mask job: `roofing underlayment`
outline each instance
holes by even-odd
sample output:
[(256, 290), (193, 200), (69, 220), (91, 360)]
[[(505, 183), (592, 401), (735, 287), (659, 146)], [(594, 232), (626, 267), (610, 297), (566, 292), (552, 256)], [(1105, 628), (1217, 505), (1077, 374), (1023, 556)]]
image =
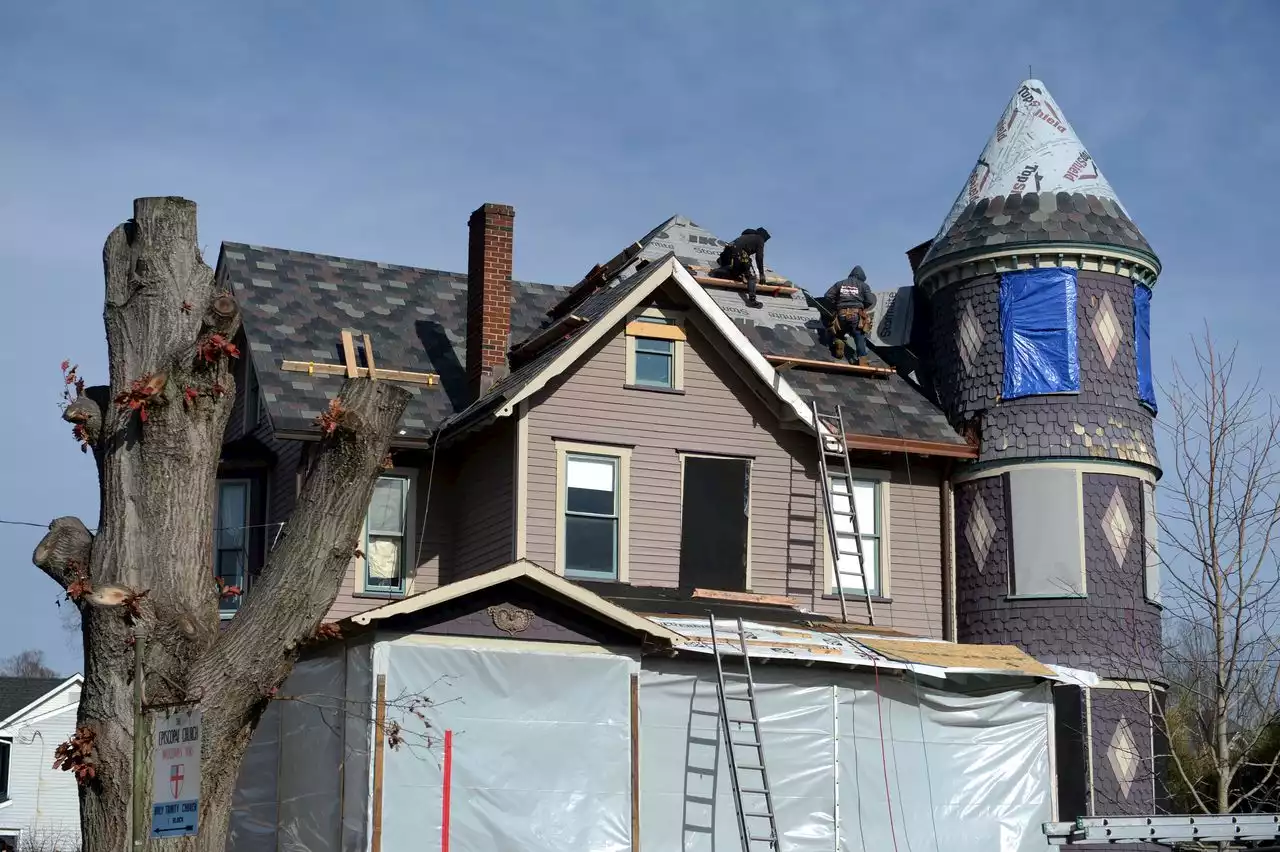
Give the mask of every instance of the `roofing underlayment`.
[(1012, 97), (947, 216), (923, 262), (922, 268), (939, 257), (963, 251), (1022, 243), (1075, 242), (1111, 245), (1153, 254), (1149, 246), (1063, 112), (1042, 82), (1031, 78), (1023, 82)]
[[(780, 625), (744, 620), (743, 629), (749, 656), (753, 659), (832, 664), (906, 671), (937, 677), (971, 674), (994, 674), (1032, 677), (1057, 680), (1061, 676), (1016, 647), (964, 645), (939, 640), (875, 637), (873, 628), (852, 632), (832, 627), (808, 627), (792, 624)], [(714, 654), (710, 621), (704, 617), (649, 616), (651, 620), (681, 635), (683, 640), (672, 643), (676, 650), (704, 654)], [(715, 628), (716, 642), (722, 655), (740, 656), (737, 622), (720, 621)]]

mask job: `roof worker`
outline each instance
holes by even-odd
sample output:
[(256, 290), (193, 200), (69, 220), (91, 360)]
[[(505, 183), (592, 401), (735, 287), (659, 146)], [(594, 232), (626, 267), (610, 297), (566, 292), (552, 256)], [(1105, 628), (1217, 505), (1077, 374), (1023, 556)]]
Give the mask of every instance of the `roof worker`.
[[(756, 293), (758, 283), (765, 278), (764, 245), (771, 236), (765, 228), (745, 229), (739, 237), (725, 245), (718, 259), (719, 268), (715, 271), (714, 276), (745, 282), (747, 286), (747, 305), (752, 308), (760, 308), (764, 306), (758, 299)], [(755, 267), (751, 264), (754, 258)]]
[(867, 283), (865, 273), (861, 266), (855, 266), (847, 278), (833, 284), (824, 297), (834, 313), (829, 326), (832, 337), (832, 354), (842, 361), (845, 357), (845, 337), (848, 333), (853, 335), (858, 365), (868, 366), (868, 352), (866, 336), (872, 329), (871, 308), (876, 304), (876, 297)]

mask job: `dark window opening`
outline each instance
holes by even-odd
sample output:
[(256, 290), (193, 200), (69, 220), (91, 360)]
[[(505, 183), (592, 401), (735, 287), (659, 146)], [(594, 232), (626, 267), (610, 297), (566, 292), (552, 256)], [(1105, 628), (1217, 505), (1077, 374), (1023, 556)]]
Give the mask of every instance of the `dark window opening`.
[(748, 541), (750, 464), (747, 460), (688, 456), (684, 459), (680, 561), (680, 584), (683, 589), (704, 588), (732, 591), (747, 591), (747, 547)]
[(1066, 685), (1053, 687), (1055, 729), (1054, 733), (1058, 799), (1058, 821), (1073, 821), (1079, 817), (1088, 815), (1088, 772), (1086, 752), (1088, 745), (1085, 698), (1083, 687)]
[[(248, 579), (248, 562), (250, 537), (250, 496), (251, 486), (249, 480), (219, 480), (214, 522), (215, 560), (214, 572), (224, 592), (220, 600), (220, 611), (226, 618), (238, 610)], [(238, 590), (228, 595), (227, 590)]]

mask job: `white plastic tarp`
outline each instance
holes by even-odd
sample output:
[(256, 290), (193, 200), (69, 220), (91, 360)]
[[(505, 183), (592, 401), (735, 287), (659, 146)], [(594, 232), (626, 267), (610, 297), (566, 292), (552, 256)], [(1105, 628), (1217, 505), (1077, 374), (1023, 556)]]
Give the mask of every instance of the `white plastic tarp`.
[[(898, 848), (955, 852), (1019, 852), (1044, 848), (1039, 824), (1052, 819), (1048, 729), (1052, 702), (1047, 683), (969, 695), (883, 676), (877, 693), (873, 674), (756, 667), (756, 691), (766, 760), (783, 851), (828, 850), (867, 852)], [(713, 669), (706, 665), (647, 659), (641, 677), (641, 843), (644, 851), (737, 849), (738, 828), (719, 722)], [(733, 739), (751, 741), (751, 726), (737, 724)], [(759, 755), (739, 746), (739, 763), (751, 763)], [(755, 786), (760, 776), (743, 773), (742, 784)], [(760, 797), (746, 796), (747, 808), (760, 809)]]
[[(608, 654), (508, 651), (413, 643), (412, 639), (387, 645), (388, 719), (403, 726), (404, 745), (384, 751), (382, 849), (440, 850), (443, 806), (443, 731), (452, 730), (452, 779), (450, 787), (450, 852), (490, 852), (501, 848), (530, 852), (622, 852), (630, 849), (630, 673), (636, 668), (632, 659)], [(430, 683), (428, 706), (421, 708), (425, 722), (394, 707), (395, 697), (420, 692)]]

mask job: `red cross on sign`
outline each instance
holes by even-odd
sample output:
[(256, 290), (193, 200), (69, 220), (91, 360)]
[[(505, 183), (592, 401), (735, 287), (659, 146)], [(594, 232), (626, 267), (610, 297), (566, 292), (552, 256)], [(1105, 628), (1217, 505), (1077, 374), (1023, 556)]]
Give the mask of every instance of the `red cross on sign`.
[(173, 789), (173, 795), (175, 799), (179, 798), (185, 776), (183, 772), (184, 764), (171, 765), (170, 781)]

